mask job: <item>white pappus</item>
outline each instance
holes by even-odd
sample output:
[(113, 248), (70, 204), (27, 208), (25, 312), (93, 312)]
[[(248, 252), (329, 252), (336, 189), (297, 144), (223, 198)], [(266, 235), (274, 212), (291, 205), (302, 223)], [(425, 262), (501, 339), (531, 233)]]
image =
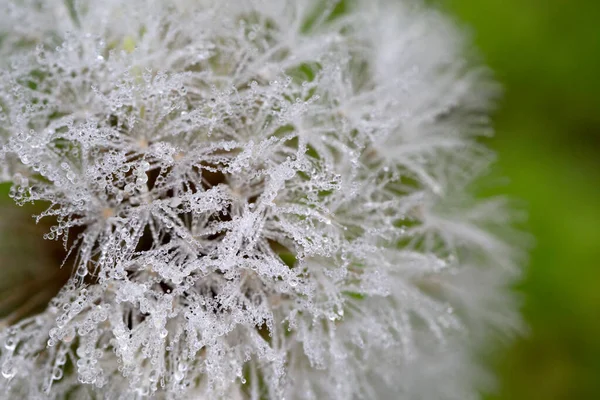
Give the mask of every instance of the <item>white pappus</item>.
[(170, 399), (470, 399), (489, 381), (472, 354), (492, 331), (514, 332), (520, 325), (516, 303), (508, 287), (518, 275), (519, 253), (502, 235), (509, 227), (510, 209), (502, 199), (475, 199), (468, 187), (488, 166), (493, 156), (477, 139), (490, 132), (486, 115), (499, 91), (487, 70), (466, 60), (464, 39), (449, 20), (416, 1), (356, 0), (180, 0), (174, 1), (0, 0), (0, 157), (2, 180), (12, 182), (11, 196), (19, 203), (44, 202), (48, 207), (39, 215), (56, 222), (45, 238), (61, 241), (69, 254), (62, 268), (73, 268), (73, 275), (42, 313), (6, 323), (0, 334), (1, 391), (12, 398), (127, 399), (148, 397)]

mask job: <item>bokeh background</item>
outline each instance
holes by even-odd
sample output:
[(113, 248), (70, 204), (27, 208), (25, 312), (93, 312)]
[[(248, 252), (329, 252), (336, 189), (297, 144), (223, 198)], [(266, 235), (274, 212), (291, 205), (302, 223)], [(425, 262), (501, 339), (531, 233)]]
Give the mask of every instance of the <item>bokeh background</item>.
[[(530, 216), (524, 227), (536, 237), (525, 279), (514, 289), (522, 293), (524, 301), (523, 312), (531, 333), (491, 357), (500, 378), (499, 392), (487, 396), (487, 400), (600, 400), (600, 0), (428, 0), (449, 13), (470, 33), (483, 61), (492, 68), (505, 89), (505, 94), (494, 117), (497, 134), (489, 143), (500, 155), (494, 174), (508, 177), (509, 181), (501, 190), (522, 201)], [(17, 279), (31, 280), (36, 274), (28, 269), (45, 262), (45, 257), (56, 257), (52, 248), (46, 248), (41, 238), (42, 227), (34, 232), (21, 232), (17, 229), (1, 229), (0, 262), (9, 262), (3, 256), (20, 254), (19, 264), (23, 266), (10, 281), (4, 276), (0, 285), (9, 286)], [(15, 218), (29, 218), (33, 210), (16, 209), (8, 204), (8, 186), (0, 186), (0, 222), (4, 227), (17, 226), (10, 222)], [(24, 245), (18, 238), (26, 236), (31, 239)], [(44, 278), (33, 282), (44, 286)]]
[(505, 95), (495, 116), (496, 135), (491, 144), (499, 154), (498, 172), (509, 178), (510, 182), (503, 190), (524, 201), (530, 215), (526, 227), (536, 238), (525, 280), (516, 288), (524, 294), (524, 315), (531, 333), (494, 358), (501, 381), (499, 392), (488, 399), (517, 400), (600, 399), (600, 0), (437, 0), (438, 5), (452, 14), (468, 30), (483, 59), (493, 70), (505, 89)]

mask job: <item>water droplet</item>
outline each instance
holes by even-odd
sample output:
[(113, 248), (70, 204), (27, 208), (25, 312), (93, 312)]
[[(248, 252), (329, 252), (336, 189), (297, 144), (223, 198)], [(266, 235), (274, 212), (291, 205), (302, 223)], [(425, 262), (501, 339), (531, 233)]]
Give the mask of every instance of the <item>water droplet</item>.
[(11, 337), (7, 338), (6, 339), (4, 345), (4, 346), (7, 350), (12, 351), (16, 348), (16, 345), (17, 343), (15, 339)]
[(63, 370), (57, 367), (53, 369), (53, 371), (52, 378), (55, 380), (59, 380), (61, 379), (63, 375)]
[(81, 266), (77, 269), (76, 274), (81, 277), (85, 277), (88, 273), (87, 267), (85, 266)]
[(184, 376), (184, 374), (182, 372), (178, 371), (176, 371), (173, 376), (176, 381), (180, 381), (183, 380)]
[(3, 365), (1, 372), (3, 377), (7, 379), (10, 379), (15, 376), (16, 372), (16, 369), (12, 360), (6, 360)]

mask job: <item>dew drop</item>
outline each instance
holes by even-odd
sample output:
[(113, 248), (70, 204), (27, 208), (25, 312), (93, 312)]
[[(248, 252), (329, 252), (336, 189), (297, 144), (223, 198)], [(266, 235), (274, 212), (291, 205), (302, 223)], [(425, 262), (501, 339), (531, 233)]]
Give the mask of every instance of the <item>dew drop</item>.
[(12, 360), (8, 360), (4, 362), (4, 363), (1, 370), (2, 376), (7, 379), (10, 379), (15, 376), (16, 372), (15, 365), (14, 367), (14, 363)]

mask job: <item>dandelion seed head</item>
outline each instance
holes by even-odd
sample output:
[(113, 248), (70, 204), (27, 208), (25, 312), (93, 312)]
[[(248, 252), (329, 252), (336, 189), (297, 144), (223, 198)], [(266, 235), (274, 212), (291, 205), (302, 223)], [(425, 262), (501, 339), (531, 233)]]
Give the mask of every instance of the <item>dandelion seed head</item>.
[(472, 342), (491, 329), (513, 330), (519, 321), (506, 286), (516, 276), (517, 253), (494, 233), (509, 220), (498, 215), (507, 207), (499, 202), (470, 199), (467, 187), (488, 165), (491, 157), (474, 139), (488, 130), (484, 116), (497, 92), (486, 71), (464, 62), (462, 38), (444, 17), (421, 7), (384, 1), (174, 1), (23, 1), (0, 1), (6, 16), (1, 18), (0, 33), (10, 32), (1, 43), (0, 124), (2, 175), (14, 184), (10, 194), (17, 203), (44, 202), (49, 206), (38, 216), (57, 220), (45, 238), (62, 241), (69, 254), (64, 268), (73, 267), (72, 277), (41, 314), (21, 320), (0, 332), (4, 392), (51, 399), (74, 393), (85, 399), (100, 393), (107, 398), (349, 399), (356, 398), (464, 399), (473, 397), (484, 378), (471, 356)]

